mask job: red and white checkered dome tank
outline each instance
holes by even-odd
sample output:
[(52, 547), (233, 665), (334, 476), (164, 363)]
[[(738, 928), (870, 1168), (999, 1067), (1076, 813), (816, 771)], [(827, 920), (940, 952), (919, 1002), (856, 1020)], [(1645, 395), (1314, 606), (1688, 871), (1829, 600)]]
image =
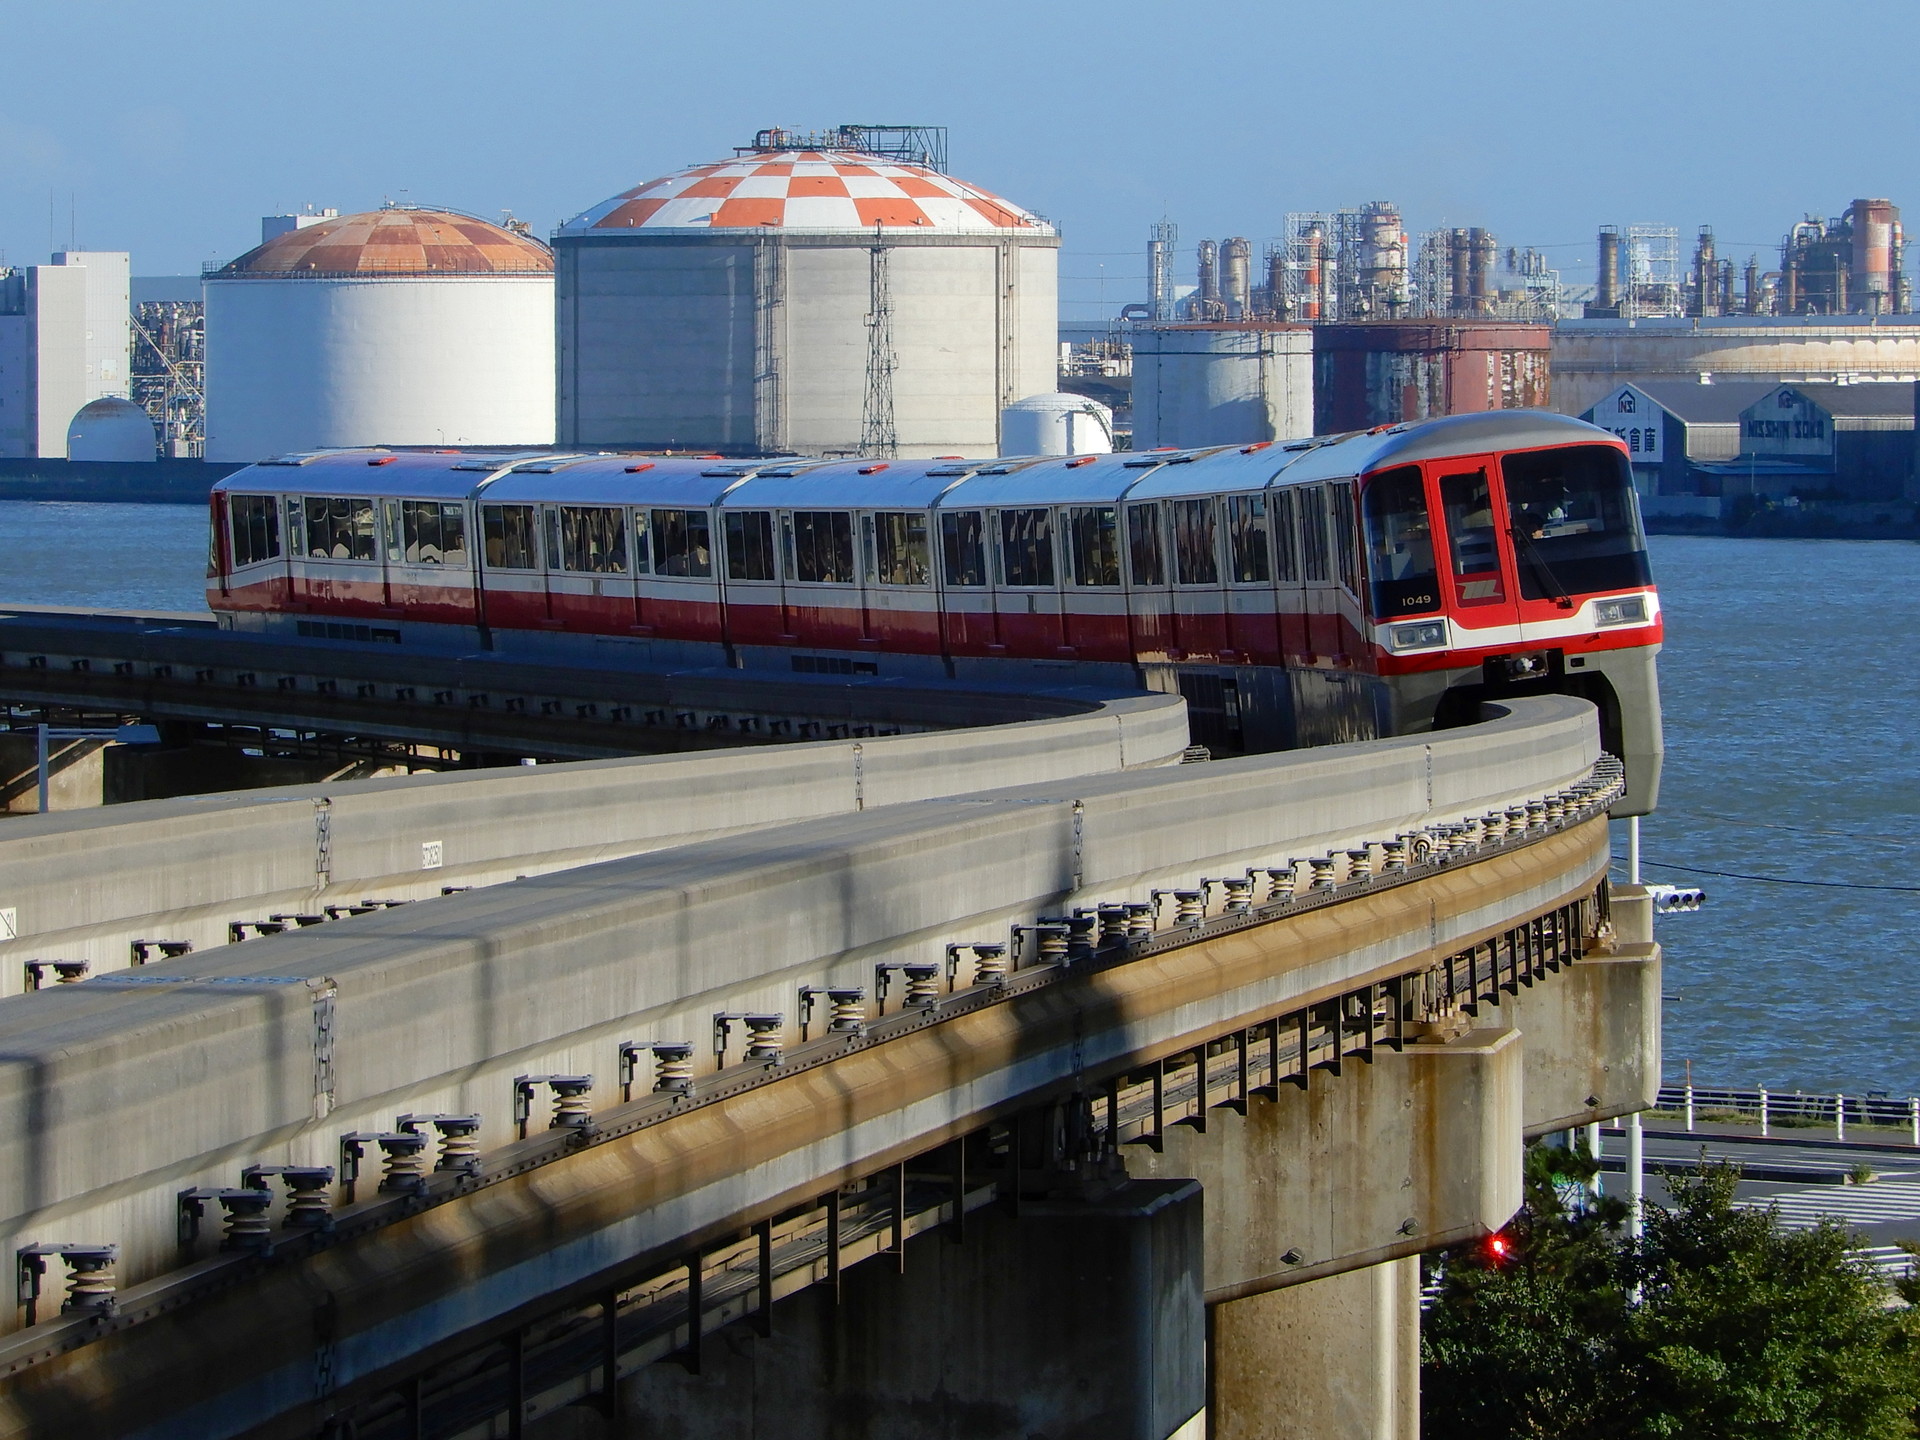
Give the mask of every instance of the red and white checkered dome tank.
[(806, 150), (749, 154), (732, 161), (694, 167), (623, 192), (567, 222), (558, 233), (572, 235), (637, 230), (660, 232), (774, 228), (810, 232), (855, 232), (882, 229), (927, 232), (1053, 234), (1052, 227), (1037, 216), (989, 192), (926, 167), (853, 151)]

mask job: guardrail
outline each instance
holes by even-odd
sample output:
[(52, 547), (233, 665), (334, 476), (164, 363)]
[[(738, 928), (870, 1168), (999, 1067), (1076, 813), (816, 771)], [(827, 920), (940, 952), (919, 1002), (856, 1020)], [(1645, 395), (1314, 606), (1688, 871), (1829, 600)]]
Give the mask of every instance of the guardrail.
[(1683, 1116), (1689, 1132), (1703, 1116), (1711, 1121), (1726, 1119), (1757, 1124), (1761, 1136), (1770, 1136), (1773, 1128), (1832, 1128), (1837, 1139), (1845, 1139), (1848, 1125), (1903, 1129), (1909, 1132), (1913, 1146), (1920, 1147), (1920, 1097), (1899, 1098), (1876, 1092), (1857, 1095), (1708, 1087), (1685, 1084), (1660, 1087), (1658, 1109)]

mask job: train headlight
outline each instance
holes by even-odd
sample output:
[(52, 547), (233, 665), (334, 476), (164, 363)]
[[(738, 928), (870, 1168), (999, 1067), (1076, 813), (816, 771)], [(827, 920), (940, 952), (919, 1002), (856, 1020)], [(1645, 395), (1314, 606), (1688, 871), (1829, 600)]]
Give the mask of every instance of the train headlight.
[(1445, 621), (1428, 621), (1419, 623), (1391, 627), (1389, 637), (1390, 648), (1396, 652), (1438, 647), (1446, 644), (1447, 634)]
[(1647, 608), (1645, 598), (1636, 596), (1595, 601), (1594, 620), (1598, 626), (1608, 626), (1644, 623), (1647, 617)]

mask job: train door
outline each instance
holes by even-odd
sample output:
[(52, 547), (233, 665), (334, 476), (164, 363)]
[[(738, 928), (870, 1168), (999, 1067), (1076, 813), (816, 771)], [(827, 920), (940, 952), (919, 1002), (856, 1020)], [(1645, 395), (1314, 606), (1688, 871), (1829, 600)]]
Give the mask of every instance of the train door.
[(1306, 593), (1303, 578), (1299, 487), (1276, 487), (1268, 493), (1274, 557), (1274, 601), (1277, 612), (1278, 642), (1282, 665), (1298, 665), (1312, 653), (1308, 632)]
[(1300, 486), (1296, 492), (1301, 543), (1304, 635), (1306, 664), (1317, 667), (1331, 664), (1333, 656), (1341, 651), (1338, 593), (1340, 587), (1336, 575), (1329, 485), (1321, 483)]
[(1127, 562), (1129, 628), (1136, 663), (1166, 663), (1175, 647), (1172, 592), (1162, 503), (1156, 499), (1125, 503), (1125, 547)]
[(1464, 631), (1482, 633), (1463, 637), (1468, 645), (1505, 643), (1517, 637), (1520, 620), (1512, 543), (1497, 520), (1502, 508), (1491, 456), (1474, 456), (1429, 463), (1430, 491), (1437, 496), (1450, 606), (1457, 624)]
[(1061, 512), (1069, 599), (1063, 608), (1063, 643), (1079, 660), (1132, 660), (1127, 621), (1128, 603), (1122, 584), (1119, 508), (1114, 505), (1066, 506)]
[(725, 641), (730, 645), (773, 645), (791, 639), (785, 615), (785, 602), (776, 555), (774, 512), (761, 509), (721, 509), (724, 567), (720, 570)]
[(1048, 506), (1008, 506), (988, 513), (995, 584), (994, 609), (998, 643), (1010, 655), (1055, 659), (1065, 644), (1061, 628), (1062, 597), (1056, 512)]
[(994, 653), (999, 642), (987, 554), (987, 512), (972, 508), (940, 509), (933, 512), (940, 579), (939, 601), (942, 618), (942, 652), (949, 665), (955, 657), (974, 657)]
[(386, 498), (376, 502), (380, 508), (380, 584), (384, 608), (388, 613), (397, 615), (403, 612), (396, 607), (409, 598), (404, 580), (397, 579), (403, 555), (401, 503), (398, 499)]
[(1264, 490), (1225, 496), (1227, 582), (1226, 643), (1236, 664), (1277, 665), (1281, 658), (1269, 511), (1270, 495)]
[(1221, 560), (1221, 499), (1212, 496), (1171, 499), (1168, 506), (1171, 525), (1173, 572), (1173, 618), (1176, 648), (1195, 658), (1216, 658), (1227, 648), (1225, 615), (1228, 603)]

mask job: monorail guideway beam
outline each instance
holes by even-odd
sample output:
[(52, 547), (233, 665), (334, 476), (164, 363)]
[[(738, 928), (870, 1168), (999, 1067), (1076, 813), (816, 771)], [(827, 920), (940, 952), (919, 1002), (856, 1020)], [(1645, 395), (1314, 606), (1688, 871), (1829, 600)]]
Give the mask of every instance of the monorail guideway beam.
[[(1453, 1012), (1527, 989), (1604, 938), (1605, 810), (1619, 781), (1588, 775), (1597, 757), (1589, 711), (1543, 700), (1473, 732), (917, 804), (591, 868), (270, 938), (227, 961), (191, 958), (0, 1003), (7, 1048), (6, 1210), (21, 1244), (121, 1231), (118, 1313), (79, 1312), (20, 1336), (0, 1358), (21, 1434), (59, 1414), (77, 1375), (110, 1374), (127, 1403), (191, 1405), (202, 1433), (229, 1433), (312, 1398), (315, 1325), (325, 1321), (323, 1410), (373, 1394), (400, 1355), (436, 1356), (581, 1289), (593, 1304), (620, 1267), (675, 1266), (736, 1232), (1044, 1105), (1078, 1106), (1080, 1135), (1166, 1143), (1166, 1127), (1316, 1071), (1377, 1060)], [(341, 1159), (340, 1134), (387, 1155), (390, 1186), (331, 1195), (330, 1225), (274, 1235), (237, 1202), (233, 1252), (177, 1269), (175, 1219), (182, 1185), (224, 1207), (240, 1160), (308, 1178)], [(515, 1140), (504, 1096), (536, 1082), (556, 1095), (556, 1125)], [(626, 1101), (616, 1080), (629, 1041), (650, 1041), (667, 1086)], [(747, 1017), (763, 1048), (695, 1058), (713, 1014)], [(420, 1135), (444, 1121), (478, 1162), (422, 1175)], [(227, 1369), (206, 1349), (189, 1377), (168, 1359), (184, 1327), (236, 1349)], [(50, 1072), (28, 1057), (49, 1045), (59, 1057), (59, 1103), (46, 1122), (28, 1119)], [(880, 1014), (873, 981), (898, 969), (909, 986)], [(1022, 948), (1015, 968), (990, 938), (1010, 921)], [(947, 943), (972, 951), (941, 991)], [(794, 994), (826, 998), (807, 1029)], [(152, 1116), (128, 1095), (167, 1096)], [(193, 1056), (198, 1081), (166, 1077)]]

